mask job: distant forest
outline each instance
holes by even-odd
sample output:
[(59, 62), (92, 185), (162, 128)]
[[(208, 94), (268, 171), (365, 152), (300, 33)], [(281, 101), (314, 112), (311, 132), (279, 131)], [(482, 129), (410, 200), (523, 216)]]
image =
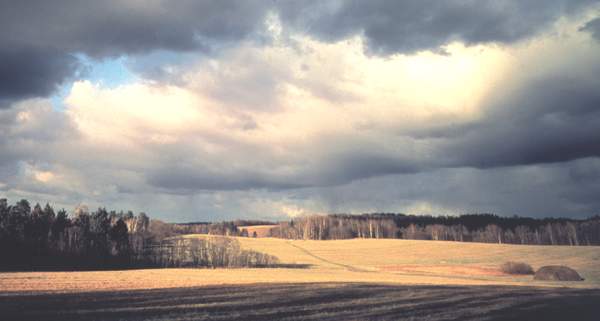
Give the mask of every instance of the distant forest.
[(491, 214), (469, 214), (458, 216), (429, 216), (386, 213), (375, 213), (358, 215), (342, 214), (320, 215), (295, 218), (289, 221), (279, 222), (250, 221), (238, 220), (229, 222), (173, 224), (170, 233), (185, 234), (195, 233), (227, 235), (248, 236), (240, 226), (274, 224), (269, 236), (288, 239), (328, 240), (358, 238), (386, 238), (494, 243), (549, 245), (600, 245), (600, 215), (586, 219), (548, 218), (538, 219), (523, 217), (504, 217)]
[(102, 207), (90, 213), (86, 207), (79, 207), (69, 216), (64, 209), (56, 212), (48, 203), (44, 207), (36, 203), (32, 208), (28, 200), (22, 200), (10, 206), (5, 198), (0, 200), (0, 269), (5, 270), (53, 269), (64, 270), (131, 268), (150, 267), (260, 267), (278, 264), (277, 258), (261, 253), (241, 249), (237, 240), (224, 238), (186, 239), (179, 237), (173, 232), (172, 225), (156, 220), (152, 220), (143, 212), (135, 216), (131, 211), (125, 212), (108, 211)]
[(55, 211), (49, 204), (32, 206), (24, 199), (10, 206), (5, 198), (0, 200), (0, 269), (27, 269), (31, 268), (60, 269), (68, 268), (79, 269), (144, 267), (175, 267), (179, 266), (202, 267), (256, 267), (277, 264), (277, 258), (264, 254), (241, 249), (237, 241), (217, 237), (193, 240), (182, 238), (181, 235), (197, 233), (203, 234), (253, 237), (240, 227), (255, 225), (273, 225), (268, 236), (289, 239), (330, 240), (356, 238), (386, 238), (545, 245), (600, 245), (600, 215), (586, 219), (503, 217), (490, 214), (472, 214), (457, 216), (427, 216), (381, 213), (356, 215), (338, 214), (299, 217), (288, 221), (276, 222), (249, 220), (239, 220), (213, 223), (207, 222), (180, 224), (151, 220), (145, 213), (107, 211), (104, 207), (91, 212), (86, 207), (79, 207), (70, 215), (64, 210)]

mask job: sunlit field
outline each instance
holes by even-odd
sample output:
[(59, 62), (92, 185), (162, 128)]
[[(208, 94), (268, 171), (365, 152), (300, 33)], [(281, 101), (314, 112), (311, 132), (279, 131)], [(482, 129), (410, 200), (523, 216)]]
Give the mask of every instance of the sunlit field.
[[(326, 241), (287, 240), (271, 238), (239, 238), (242, 247), (274, 255), (280, 259), (281, 268), (255, 269), (155, 269), (112, 271), (63, 272), (28, 272), (0, 273), (0, 287), (3, 293), (29, 291), (43, 292), (48, 291), (56, 292), (149, 289), (202, 286), (228, 284), (281, 283), (347, 282), (397, 284), (462, 285), (502, 285), (589, 288), (600, 288), (600, 247), (533, 246), (407, 240), (361, 239)], [(586, 280), (581, 282), (556, 282), (534, 281), (532, 276), (517, 276), (500, 273), (499, 266), (506, 261), (525, 261), (536, 269), (544, 265), (567, 265), (577, 270)], [(209, 237), (205, 235), (189, 235), (185, 237)]]
[[(202, 269), (147, 269), (112, 271), (62, 272), (16, 272), (0, 273), (0, 310), (11, 320), (146, 320), (186, 320), (190, 318), (201, 320), (395, 320), (399, 318), (435, 320), (455, 319), (468, 320), (530, 320), (534, 319), (561, 320), (576, 314), (579, 320), (594, 320), (598, 313), (595, 303), (600, 299), (600, 247), (529, 246), (406, 240), (360, 239), (328, 241), (312, 241), (238, 237), (242, 247), (278, 256), (281, 268)], [(498, 266), (507, 260), (528, 262), (536, 269), (543, 265), (562, 264), (573, 267), (586, 279), (582, 282), (548, 282), (534, 281), (532, 276), (515, 276), (501, 273)], [(190, 238), (222, 237), (202, 235), (186, 235)]]

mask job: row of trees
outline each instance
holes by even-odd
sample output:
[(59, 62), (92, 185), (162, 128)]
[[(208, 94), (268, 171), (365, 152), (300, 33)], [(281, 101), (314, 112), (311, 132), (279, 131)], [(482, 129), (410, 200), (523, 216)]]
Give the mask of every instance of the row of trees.
[[(39, 203), (33, 206), (26, 200), (22, 200), (10, 206), (5, 198), (0, 200), (0, 269), (90, 269), (144, 267), (180, 267), (184, 266), (203, 267), (217, 267), (268, 266), (278, 262), (275, 257), (252, 251), (242, 250), (236, 240), (223, 238), (204, 240), (173, 237), (180, 231), (175, 225), (153, 220), (143, 213), (135, 215), (131, 212), (123, 212), (107, 211), (104, 207), (92, 212), (85, 207), (79, 207), (69, 216), (65, 210), (56, 211), (47, 203), (43, 208)], [(219, 228), (213, 231), (225, 233), (226, 229)]]
[(452, 217), (444, 216), (421, 216), (397, 214), (377, 214), (349, 215), (338, 214), (334, 215), (300, 217), (287, 222), (281, 222), (271, 230), (271, 236), (280, 238), (321, 240), (357, 238), (393, 238), (458, 241), (496, 243), (564, 245), (600, 245), (600, 217), (598, 216), (583, 220), (546, 218), (542, 219), (515, 217), (501, 217), (490, 214), (472, 214)]
[(279, 263), (278, 259), (273, 256), (254, 251), (241, 249), (239, 242), (235, 239), (222, 237), (212, 237), (208, 239), (177, 237), (165, 239), (145, 249), (143, 262), (150, 266), (173, 267), (209, 267), (211, 268), (222, 267), (232, 268), (237, 267), (265, 267), (275, 265)]
[(437, 224), (422, 226), (412, 224), (405, 228), (400, 229), (401, 238), (410, 239), (464, 241), (491, 243), (530, 244), (545, 245), (569, 245), (573, 246), (584, 245), (600, 245), (600, 220), (590, 220), (583, 222), (548, 223), (537, 228), (531, 228), (526, 226), (520, 225), (512, 229), (504, 229), (497, 225), (491, 224), (483, 228), (470, 231), (464, 225), (455, 225), (447, 226)]
[(384, 217), (357, 217), (349, 215), (331, 215), (327, 216), (314, 216), (300, 217), (287, 222), (280, 222), (277, 227), (271, 229), (271, 236), (276, 237), (290, 239), (303, 239), (320, 240), (358, 238), (396, 238), (398, 234), (398, 228), (393, 219)]
[(495, 243), (554, 245), (600, 245), (600, 215), (581, 220), (562, 218), (548, 218), (538, 219), (523, 217), (503, 217), (491, 214), (469, 214), (458, 216), (429, 216), (386, 213), (375, 213), (373, 214), (352, 215), (344, 214), (319, 215), (300, 217), (278, 223), (240, 220), (214, 223), (204, 222), (199, 223), (171, 224), (168, 228), (170, 235), (185, 234), (205, 234), (235, 236), (250, 236), (239, 227), (251, 225), (273, 225), (269, 236), (288, 239), (301, 239), (322, 240), (360, 238), (393, 238)]
[(33, 206), (26, 200), (22, 200), (13, 205), (9, 205), (6, 199), (0, 199), (0, 253), (3, 258), (0, 268), (18, 269), (35, 267), (54, 268), (89, 268), (127, 266), (135, 259), (137, 254), (142, 253), (145, 244), (151, 237), (148, 231), (150, 219), (143, 213), (135, 216), (131, 212), (108, 212), (104, 207), (90, 213), (86, 207), (78, 207), (70, 217), (64, 209), (57, 212), (47, 203), (43, 208), (39, 203)]
[(204, 222), (178, 223), (172, 224), (171, 231), (176, 234), (206, 234), (232, 236), (249, 236), (247, 235), (242, 235), (243, 231), (237, 227), (259, 225), (272, 225), (277, 224), (272, 222), (259, 220), (243, 220), (239, 219), (234, 221), (212, 222)]

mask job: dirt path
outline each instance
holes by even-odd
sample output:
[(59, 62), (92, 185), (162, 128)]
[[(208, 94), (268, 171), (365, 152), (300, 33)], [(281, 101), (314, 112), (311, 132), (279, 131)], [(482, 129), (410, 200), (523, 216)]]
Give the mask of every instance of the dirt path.
[(316, 255), (308, 250), (298, 245), (294, 244), (290, 241), (287, 241), (287, 244), (294, 247), (298, 249), (307, 255), (318, 260), (328, 264), (341, 267), (348, 270), (348, 271), (355, 272), (373, 272), (368, 270), (355, 267), (350, 265), (334, 262)]

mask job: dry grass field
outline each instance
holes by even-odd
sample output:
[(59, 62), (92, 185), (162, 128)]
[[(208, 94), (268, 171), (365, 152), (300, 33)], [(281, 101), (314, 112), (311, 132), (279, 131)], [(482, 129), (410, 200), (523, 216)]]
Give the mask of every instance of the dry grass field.
[[(492, 285), (549, 286), (583, 288), (600, 288), (600, 247), (532, 246), (406, 240), (370, 239), (361, 239), (326, 241), (287, 240), (271, 238), (239, 238), (242, 247), (274, 255), (285, 265), (293, 268), (245, 269), (157, 269), (114, 271), (60, 272), (26, 272), (0, 273), (0, 293), (31, 291), (51, 292), (124, 290), (187, 287), (229, 284), (343, 282), (355, 282), (397, 284), (472, 285)], [(536, 269), (544, 265), (564, 264), (574, 268), (586, 279), (582, 282), (551, 282), (533, 281), (532, 276), (507, 275), (500, 272), (499, 267), (504, 261), (525, 261)], [(185, 237), (209, 237), (205, 235), (189, 235)]]
[[(509, 285), (566, 286), (600, 288), (600, 247), (539, 246), (410, 240), (382, 239), (360, 239), (324, 241), (285, 240), (272, 238), (238, 238), (243, 247), (275, 255), (284, 263), (289, 264), (310, 265), (312, 270), (335, 271), (342, 276), (347, 276), (344, 281), (363, 281), (384, 280), (391, 283), (445, 284), (486, 284)], [(567, 265), (577, 270), (586, 280), (582, 282), (543, 283), (539, 282), (532, 284), (531, 276), (514, 276), (501, 273), (498, 266), (507, 261), (523, 261), (529, 263), (535, 269), (545, 265)], [(297, 270), (298, 275), (310, 275), (309, 271)], [(190, 235), (186, 237), (207, 237), (203, 235)]]
[(248, 233), (248, 237), (252, 237), (255, 232), (257, 237), (263, 238), (268, 236), (271, 229), (277, 226), (278, 225), (253, 225), (249, 226), (238, 226), (237, 228), (240, 232), (245, 229)]
[[(532, 246), (404, 240), (384, 240), (362, 239), (330, 241), (309, 241), (266, 238), (238, 238), (243, 248), (256, 250), (277, 256), (285, 268), (248, 269), (158, 269), (111, 271), (63, 272), (22, 272), (0, 273), (0, 312), (16, 314), (10, 320), (47, 320), (91, 319), (152, 319), (149, 315), (156, 315), (156, 320), (202, 319), (295, 320), (303, 319), (360, 320), (393, 320), (400, 316), (410, 319), (430, 308), (427, 320), (457, 319), (488, 320), (501, 320), (514, 311), (522, 313), (510, 319), (532, 319), (536, 313), (547, 313), (558, 301), (571, 304), (544, 319), (551, 319), (569, 311), (577, 311), (579, 320), (584, 312), (597, 317), (600, 308), (589, 302), (600, 302), (600, 247)], [(499, 267), (504, 261), (525, 261), (536, 269), (543, 265), (564, 264), (574, 268), (586, 279), (582, 282), (535, 282), (532, 277), (501, 274)], [(69, 308), (56, 308), (54, 304), (62, 301), (71, 303)], [(205, 235), (189, 235), (185, 237), (210, 237)], [(490, 318), (481, 318), (482, 312)]]

